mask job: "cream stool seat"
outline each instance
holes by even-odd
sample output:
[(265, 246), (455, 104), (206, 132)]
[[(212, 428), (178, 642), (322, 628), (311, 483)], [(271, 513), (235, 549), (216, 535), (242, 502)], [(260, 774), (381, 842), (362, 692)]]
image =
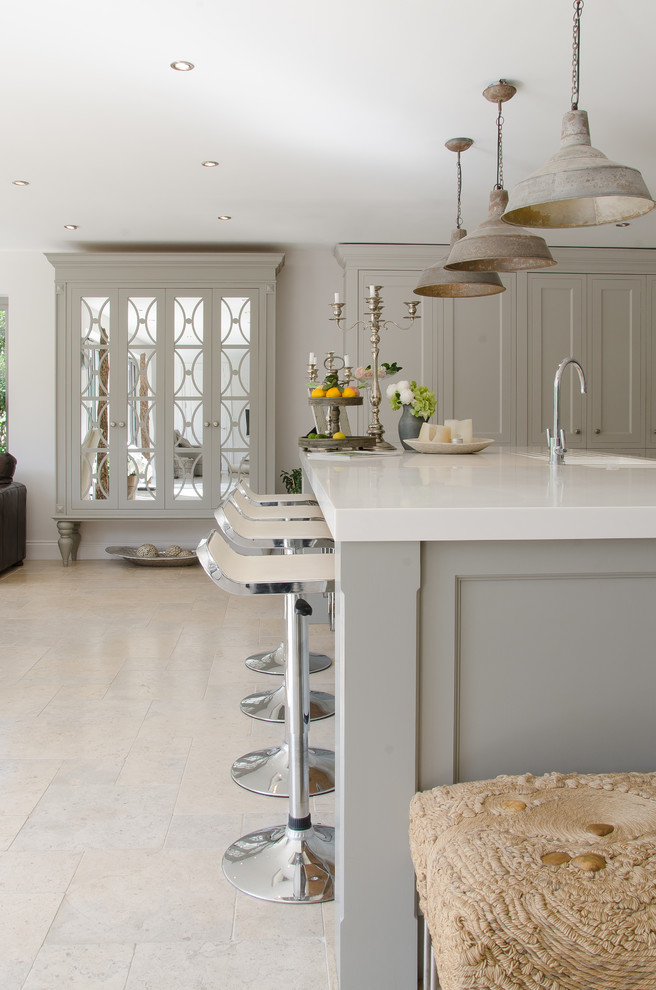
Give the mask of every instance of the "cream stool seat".
[(309, 706), (308, 641), (307, 621), (312, 609), (300, 595), (326, 592), (334, 587), (334, 556), (330, 554), (262, 555), (242, 555), (234, 549), (220, 532), (214, 531), (198, 545), (198, 558), (206, 572), (217, 585), (234, 594), (282, 594), (292, 599), (287, 612), (287, 678), (289, 746), (289, 812), (286, 824), (262, 829), (244, 836), (232, 844), (224, 855), (222, 865), (227, 879), (243, 892), (262, 899), (290, 903), (315, 903), (334, 899), (335, 829), (312, 823), (309, 807), (309, 768), (308, 749)]
[(263, 494), (255, 493), (243, 479), (237, 483), (236, 490), (240, 491), (248, 501), (258, 505), (273, 506), (303, 504), (311, 505), (316, 503), (316, 499), (310, 495), (305, 493), (269, 494)]
[(551, 773), (538, 778), (528, 774), (443, 786), (414, 795), (410, 815), (410, 846), (416, 873), (420, 904), (430, 935), (442, 990), (467, 990), (492, 987), (507, 990), (645, 990), (656, 987), (656, 949), (653, 926), (656, 915), (656, 773), (561, 774)]
[(238, 488), (231, 493), (229, 500), (233, 502), (242, 514), (248, 518), (258, 520), (273, 520), (284, 519), (293, 520), (324, 519), (323, 512), (317, 504), (266, 505), (256, 504), (248, 500)]

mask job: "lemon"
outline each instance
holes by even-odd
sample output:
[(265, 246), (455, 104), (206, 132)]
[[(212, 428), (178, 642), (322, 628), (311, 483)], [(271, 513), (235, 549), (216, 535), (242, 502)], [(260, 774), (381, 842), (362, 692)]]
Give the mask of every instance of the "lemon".
[(321, 387), (316, 387), (311, 393), (312, 398), (313, 397), (324, 397), (326, 393), (324, 391)]
[(338, 387), (331, 387), (325, 394), (326, 397), (341, 397), (342, 393)]
[(343, 432), (339, 431), (333, 434), (333, 439), (344, 439), (347, 437), (346, 436)]
[(347, 387), (346, 387), (342, 393), (343, 397), (354, 397), (356, 396), (356, 392), (353, 388)]

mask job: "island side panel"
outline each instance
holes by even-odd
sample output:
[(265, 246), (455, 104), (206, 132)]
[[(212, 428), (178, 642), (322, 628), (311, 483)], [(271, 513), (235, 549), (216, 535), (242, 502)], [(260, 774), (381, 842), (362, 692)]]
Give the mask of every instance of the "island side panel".
[(336, 940), (340, 990), (360, 990), (364, 987), (393, 990), (417, 985), (417, 935), (413, 869), (409, 852), (408, 833), (409, 803), (416, 789), (417, 627), (420, 550), (418, 543), (340, 543), (336, 547), (337, 583), (336, 688), (337, 706), (337, 777), (336, 800), (337, 823)]
[(419, 784), (424, 788), (455, 780), (485, 779), (502, 773), (589, 772), (656, 770), (656, 721), (652, 712), (656, 686), (653, 638), (653, 611), (656, 600), (656, 540), (610, 540), (509, 543), (423, 544), (422, 551)]

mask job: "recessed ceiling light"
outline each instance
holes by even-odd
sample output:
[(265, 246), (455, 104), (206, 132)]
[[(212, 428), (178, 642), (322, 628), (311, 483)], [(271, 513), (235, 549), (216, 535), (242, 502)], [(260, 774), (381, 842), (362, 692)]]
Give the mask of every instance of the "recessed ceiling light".
[(207, 168), (214, 167), (218, 166), (220, 162), (211, 160), (206, 160), (201, 163), (202, 166)]
[(171, 68), (177, 71), (185, 72), (190, 71), (194, 69), (194, 64), (188, 61), (182, 60), (177, 60), (169, 64)]
[(616, 223), (616, 226), (619, 227), (626, 227), (630, 226), (630, 223), (626, 221), (622, 221), (624, 222), (620, 222)]
[(27, 186), (31, 183), (27, 180), (18, 179), (12, 181), (12, 184), (16, 186)]
[(232, 219), (232, 217), (227, 215), (222, 215), (218, 216), (219, 221), (220, 220), (225, 221)]
[(79, 229), (79, 225), (71, 224), (68, 224), (64, 225), (65, 229), (70, 230), (75, 230)]

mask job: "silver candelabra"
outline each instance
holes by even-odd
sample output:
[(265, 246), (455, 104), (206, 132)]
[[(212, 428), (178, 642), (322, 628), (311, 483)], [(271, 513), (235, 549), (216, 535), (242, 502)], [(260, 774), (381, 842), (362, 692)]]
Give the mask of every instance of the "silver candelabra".
[[(368, 310), (368, 319), (357, 321), (349, 327), (345, 326), (342, 311), (345, 304), (337, 299), (331, 304), (334, 314), (331, 320), (337, 323), (338, 328), (346, 332), (359, 326), (367, 330), (370, 334), (372, 381), (370, 389), (370, 420), (367, 435), (375, 440), (375, 449), (386, 450), (394, 449), (394, 446), (383, 439), (385, 430), (380, 421), (379, 412), (381, 401), (381, 393), (379, 381), (379, 350), (381, 330), (391, 326), (400, 329), (407, 329), (392, 321), (383, 319), (384, 304), (380, 296), (381, 285), (370, 285), (365, 300)], [(404, 302), (408, 309), (408, 315), (404, 318), (410, 321), (407, 326), (411, 325), (417, 317), (417, 311), (420, 301)]]

